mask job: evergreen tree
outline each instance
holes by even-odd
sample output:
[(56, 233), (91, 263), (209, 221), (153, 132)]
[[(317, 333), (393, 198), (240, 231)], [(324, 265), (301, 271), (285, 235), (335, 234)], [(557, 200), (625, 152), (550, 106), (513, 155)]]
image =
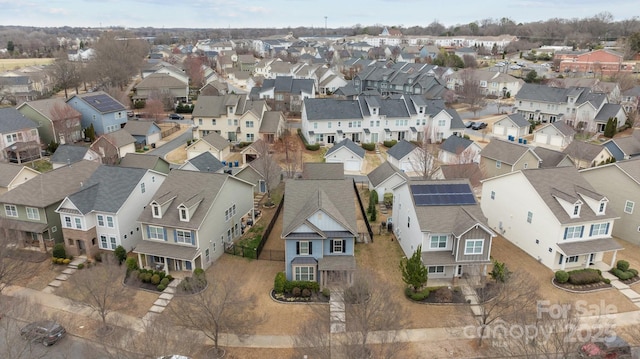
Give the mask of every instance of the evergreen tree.
[(401, 260), (400, 267), (402, 274), (402, 278), (403, 282), (410, 286), (415, 293), (428, 281), (428, 270), (422, 262), (421, 255), (421, 246), (418, 246), (411, 258), (405, 258)]
[(614, 118), (610, 117), (607, 122), (605, 126), (604, 132), (604, 136), (608, 138), (612, 138), (615, 134), (615, 129)]

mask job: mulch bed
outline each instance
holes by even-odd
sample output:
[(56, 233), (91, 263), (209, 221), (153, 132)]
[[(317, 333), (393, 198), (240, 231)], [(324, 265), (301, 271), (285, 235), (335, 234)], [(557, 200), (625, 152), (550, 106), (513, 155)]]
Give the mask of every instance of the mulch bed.
[(276, 301), (283, 303), (328, 303), (330, 298), (325, 296), (320, 293), (315, 293), (308, 297), (296, 297), (289, 293), (280, 294), (276, 294), (273, 289), (270, 293), (271, 297)]
[(159, 293), (161, 293), (162, 292), (158, 290), (157, 285), (155, 285), (151, 283), (146, 283), (132, 276), (129, 276), (125, 278), (124, 283), (129, 286), (136, 288), (142, 289)]
[(625, 280), (621, 280), (619, 281), (627, 285), (632, 285), (640, 281), (640, 276), (635, 276), (635, 277)]
[(21, 249), (12, 249), (7, 251), (7, 257), (21, 261), (23, 261), (35, 263), (39, 263), (51, 258), (51, 254), (37, 251)]
[(568, 283), (561, 283), (557, 282), (555, 278), (553, 280), (553, 284), (556, 286), (567, 290), (579, 292), (590, 292), (596, 290), (606, 289), (612, 287), (612, 285), (601, 282), (583, 285), (576, 285)]
[(450, 292), (451, 300), (443, 301), (437, 298), (435, 294), (436, 290), (431, 290), (426, 298), (420, 301), (416, 301), (409, 298), (413, 302), (419, 303), (438, 304), (463, 304), (467, 303), (464, 295), (459, 288), (450, 289), (445, 287), (441, 287), (441, 288), (437, 290), (445, 290)]

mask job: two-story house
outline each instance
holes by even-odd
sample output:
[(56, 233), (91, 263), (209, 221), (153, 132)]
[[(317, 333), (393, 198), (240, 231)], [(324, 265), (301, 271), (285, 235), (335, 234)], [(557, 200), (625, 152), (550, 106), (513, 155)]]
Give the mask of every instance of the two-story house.
[(61, 98), (53, 98), (26, 102), (18, 106), (17, 110), (25, 116), (38, 124), (38, 130), (40, 137), (42, 143), (47, 144), (53, 142), (61, 144), (70, 143), (74, 143), (82, 140), (81, 114), (70, 106)]
[(158, 95), (165, 96), (179, 100), (187, 101), (189, 97), (189, 79), (182, 78), (178, 76), (173, 76), (167, 73), (155, 72), (145, 77), (134, 87), (135, 94), (133, 99), (141, 99), (146, 100)]
[(68, 99), (66, 103), (82, 114), (81, 123), (83, 128), (87, 128), (93, 125), (96, 135), (101, 135), (119, 130), (124, 126), (128, 119), (126, 108), (118, 101), (106, 93), (101, 91), (96, 92), (91, 92), (83, 94), (77, 94)]
[(611, 261), (605, 265), (615, 265), (617, 251), (623, 247), (611, 237), (614, 221), (619, 217), (609, 203), (608, 197), (599, 193), (588, 181), (583, 178), (575, 167), (566, 166), (549, 168), (529, 169), (514, 172), (484, 180), (483, 182), (481, 207), (488, 220), (490, 227), (544, 265), (554, 271), (584, 268), (604, 260), (605, 253), (614, 252)]
[(99, 249), (112, 251), (121, 245), (129, 252), (142, 237), (139, 224), (137, 219), (144, 209), (144, 204), (148, 203), (165, 179), (166, 175), (155, 171), (139, 168), (108, 166), (104, 165), (99, 167), (83, 185), (79, 191), (66, 197), (55, 210), (60, 216), (66, 251), (74, 256), (83, 255), (93, 256)]
[(393, 189), (394, 199), (393, 212), (394, 233), (405, 255), (409, 258), (421, 245), (421, 258), (428, 271), (430, 278), (450, 278), (459, 277), (465, 273), (472, 275), (486, 275), (488, 266), (491, 262), (490, 255), (492, 240), (496, 235), (488, 226), (486, 220), (474, 195), (469, 180), (435, 180), (407, 181)]
[(1, 156), (2, 160), (20, 164), (26, 162), (41, 158), (41, 144), (38, 129), (38, 124), (26, 117), (14, 108), (0, 108), (0, 149), (2, 149)]
[(60, 217), (55, 211), (65, 197), (80, 190), (87, 180), (101, 164), (89, 161), (81, 161), (70, 165), (49, 171), (29, 180), (12, 190), (7, 192), (0, 196), (3, 209), (0, 213), (0, 228), (4, 229), (7, 236), (18, 239), (23, 246), (40, 248), (43, 252), (50, 249), (54, 243), (62, 243), (63, 239), (62, 228)]
[(269, 108), (264, 100), (251, 101), (247, 95), (230, 94), (221, 96), (200, 96), (193, 110), (194, 132), (194, 138), (200, 138), (204, 137), (212, 132), (215, 132), (232, 142), (252, 142), (259, 138), (259, 131), (264, 114)]
[(510, 141), (493, 138), (480, 152), (480, 167), (484, 174), (484, 178), (492, 177), (522, 169), (534, 168), (538, 168), (541, 160), (539, 156), (534, 152), (532, 148), (526, 145)]
[(285, 272), (288, 280), (319, 282), (321, 288), (337, 285), (352, 284), (356, 265), (354, 254), (355, 239), (358, 235), (357, 226), (357, 210), (355, 191), (351, 180), (343, 179), (341, 180), (288, 180), (285, 185), (285, 198), (283, 216), (282, 238), (285, 242)]
[[(439, 67), (434, 65), (403, 62), (395, 63), (387, 67), (387, 61), (379, 61), (370, 64), (364, 68), (353, 77), (353, 85), (359, 93), (374, 89), (383, 95), (401, 94), (414, 95), (420, 95), (429, 99), (442, 99), (447, 91), (445, 83), (438, 78), (438, 74), (435, 70)], [(453, 73), (452, 69), (447, 69), (446, 76)]]
[(277, 111), (300, 113), (304, 98), (315, 98), (315, 87), (314, 80), (310, 79), (298, 79), (291, 76), (280, 76), (273, 79), (265, 79), (260, 87), (254, 87), (251, 92), (251, 99), (256, 100), (260, 99), (265, 100), (271, 109)]
[(192, 271), (197, 268), (207, 269), (224, 251), (224, 244), (232, 242), (241, 235), (242, 224), (249, 220), (254, 221), (253, 185), (235, 177), (217, 173), (179, 170), (172, 170), (138, 218), (142, 239), (132, 251), (137, 254), (140, 267), (163, 270), (167, 273), (174, 271)]

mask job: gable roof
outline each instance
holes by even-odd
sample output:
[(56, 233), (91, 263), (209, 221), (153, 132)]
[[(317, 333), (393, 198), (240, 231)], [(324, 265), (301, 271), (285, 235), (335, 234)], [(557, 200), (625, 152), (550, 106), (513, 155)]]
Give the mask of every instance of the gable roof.
[(221, 161), (214, 156), (210, 152), (206, 151), (186, 161), (185, 166), (188, 162), (201, 172), (216, 172), (223, 168), (224, 166)]
[(274, 79), (266, 79), (263, 81), (262, 90), (272, 88), (276, 92), (287, 93), (299, 95), (304, 92), (305, 93), (311, 93), (315, 84), (313, 79), (298, 79), (291, 76), (278, 76)]
[(640, 129), (636, 128), (633, 131), (631, 136), (620, 137), (614, 138), (602, 144), (611, 150), (611, 144), (613, 143), (616, 148), (621, 152), (620, 158), (616, 157), (617, 160), (621, 160), (624, 159), (624, 156), (634, 157), (640, 154)]
[(440, 145), (440, 149), (450, 153), (459, 154), (466, 150), (470, 146), (475, 142), (471, 140), (463, 137), (455, 135), (451, 135)]
[(82, 189), (75, 193), (68, 196), (69, 199), (82, 214), (86, 214), (92, 211), (115, 213), (119, 210), (131, 194), (148, 170), (141, 168), (134, 168), (102, 165), (98, 167), (91, 177), (87, 180)]
[(136, 140), (130, 133), (123, 129), (121, 129), (116, 131), (104, 134), (100, 137), (106, 139), (110, 143), (116, 147), (120, 148), (130, 144), (136, 142)]
[(74, 163), (82, 160), (86, 154), (90, 147), (88, 147), (77, 145), (60, 144), (57, 148), (51, 157), (49, 162), (56, 163)]
[(302, 177), (303, 179), (312, 180), (340, 180), (345, 178), (344, 169), (344, 163), (330, 163), (306, 162), (303, 164)]
[(282, 119), (282, 113), (279, 111), (265, 111), (262, 118), (259, 131), (260, 133), (269, 134), (273, 134), (277, 133), (280, 124)]
[(544, 85), (524, 83), (518, 92), (515, 97), (518, 100), (526, 100), (539, 102), (558, 103), (567, 103), (569, 97), (574, 97), (576, 98), (575, 102), (577, 106), (587, 103), (591, 103), (595, 109), (599, 109), (604, 101), (606, 100), (606, 94), (592, 92), (591, 89), (583, 87), (573, 87), (563, 88), (551, 87)]
[(158, 132), (162, 130), (160, 128), (154, 121), (136, 120), (130, 120), (126, 122), (124, 129), (126, 131), (130, 134), (134, 136), (144, 136), (148, 135), (153, 127), (157, 128)]
[(25, 116), (14, 108), (0, 108), (0, 133), (3, 134), (24, 130), (37, 128), (38, 124)]
[(406, 179), (408, 178), (406, 174), (399, 169), (388, 161), (383, 161), (382, 163), (367, 175), (368, 179), (374, 187), (376, 187), (395, 174), (397, 174)]
[(483, 157), (502, 162), (506, 164), (513, 165), (527, 153), (530, 151), (537, 157), (538, 157), (528, 146), (510, 141), (501, 140), (501, 139), (494, 138), (481, 150), (480, 155)]
[[(570, 137), (576, 134), (576, 132), (574, 128), (569, 125), (564, 121), (556, 121), (546, 125), (551, 126), (557, 129), (557, 131), (566, 137)], [(543, 126), (537, 130), (540, 130), (547, 126)], [(533, 131), (536, 132), (538, 131)]]
[(74, 98), (79, 98), (88, 105), (98, 112), (102, 113), (102, 114), (122, 111), (126, 111), (126, 108), (118, 101), (106, 93), (102, 91), (98, 91), (96, 92), (91, 92), (83, 94), (77, 94), (70, 98), (67, 102), (68, 103)]
[(594, 160), (603, 150), (609, 150), (604, 146), (581, 141), (574, 140), (562, 152), (574, 158), (581, 160), (585, 160), (590, 162)]
[(288, 180), (285, 184), (285, 196), (282, 237), (286, 237), (301, 225), (307, 223), (310, 216), (320, 210), (330, 216), (354, 236), (357, 236), (355, 195), (352, 180), (342, 179), (340, 180)]
[(171, 88), (181, 88), (186, 90), (187, 84), (176, 77), (168, 74), (162, 73), (153, 73), (149, 75), (144, 77), (135, 87), (138, 89), (146, 89), (153, 90)]
[(398, 160), (400, 160), (415, 150), (418, 146), (408, 141), (403, 139), (387, 150), (387, 155), (392, 157)]
[(554, 150), (543, 147), (535, 147), (533, 150), (538, 156), (541, 160), (539, 167), (542, 168), (557, 167), (564, 159), (568, 159), (571, 162), (573, 162), (566, 153), (559, 151)]
[(231, 145), (230, 141), (226, 139), (217, 133), (216, 132), (212, 132), (207, 135), (201, 138), (200, 140), (205, 142), (209, 144), (218, 150), (222, 150), (230, 146)]
[(514, 113), (506, 116), (504, 117), (507, 118), (517, 126), (519, 127), (523, 127), (530, 126), (530, 124), (528, 120), (524, 118), (523, 114), (518, 113)]
[(122, 167), (129, 167), (147, 169), (154, 169), (159, 162), (163, 162), (168, 166), (170, 163), (160, 156), (148, 154), (132, 153), (127, 153), (121, 160), (119, 164)]
[(440, 170), (443, 176), (446, 180), (459, 179), (463, 178), (468, 179), (472, 187), (477, 187), (481, 184), (481, 180), (483, 176), (483, 174), (478, 163), (466, 163), (462, 164), (448, 164), (440, 166)]
[(622, 106), (620, 104), (606, 103), (602, 107), (595, 116), (594, 121), (597, 122), (606, 123), (609, 118), (617, 118), (618, 113), (622, 110)]
[(364, 159), (365, 153), (366, 152), (363, 148), (359, 146), (350, 139), (346, 138), (336, 144), (327, 151), (324, 157), (328, 157), (328, 156), (342, 148), (346, 148), (362, 159)]
[(23, 169), (25, 170), (32, 171), (37, 174), (39, 174), (39, 172), (31, 168), (16, 164), (12, 163), (0, 162), (0, 187), (8, 187), (11, 183), (20, 173)]
[(82, 184), (87, 180), (100, 165), (99, 163), (84, 160), (68, 166), (61, 167), (48, 172), (43, 173), (12, 190), (0, 196), (0, 202), (21, 205), (25, 205), (42, 208), (60, 201), (66, 197), (82, 188)]
[[(17, 107), (19, 110), (23, 107), (30, 107), (32, 108), (46, 118), (52, 121), (62, 120), (70, 118), (81, 118), (81, 113), (76, 110), (65, 102), (63, 98), (51, 98), (49, 99), (45, 99), (26, 102)], [(65, 118), (59, 118), (56, 112), (56, 108), (61, 108), (64, 112)]]

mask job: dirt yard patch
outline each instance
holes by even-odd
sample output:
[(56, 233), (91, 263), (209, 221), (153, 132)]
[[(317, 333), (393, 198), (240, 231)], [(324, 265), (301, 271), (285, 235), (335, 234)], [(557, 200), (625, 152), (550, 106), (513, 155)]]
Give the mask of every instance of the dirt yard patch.
[(40, 65), (47, 65), (52, 63), (56, 60), (53, 58), (26, 58), (22, 59), (0, 59), (0, 72), (16, 70), (24, 67)]

